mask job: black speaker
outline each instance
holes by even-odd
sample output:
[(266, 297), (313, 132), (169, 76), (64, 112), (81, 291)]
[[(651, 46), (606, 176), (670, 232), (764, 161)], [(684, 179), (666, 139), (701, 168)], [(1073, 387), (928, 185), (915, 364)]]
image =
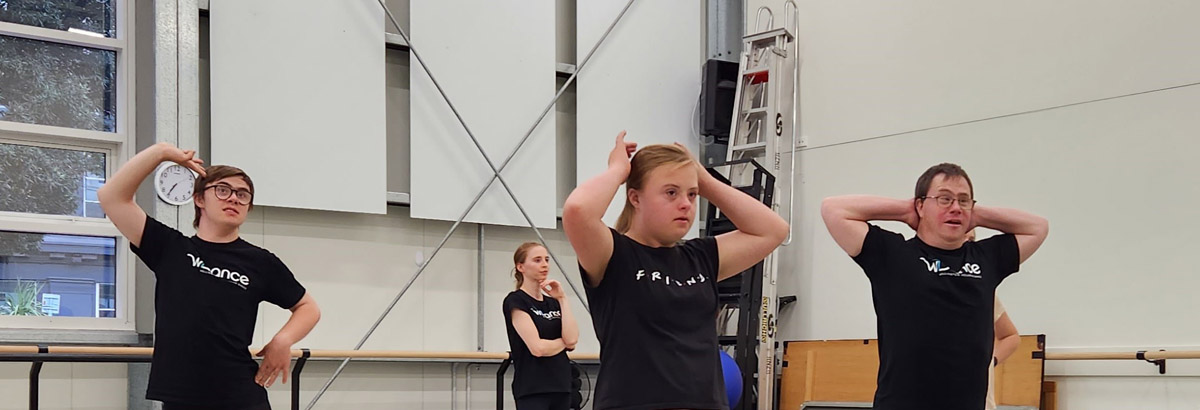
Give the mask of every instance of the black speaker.
[(701, 134), (714, 137), (717, 144), (728, 144), (730, 128), (735, 106), (736, 83), (738, 74), (738, 64), (733, 62), (711, 59), (705, 63), (703, 70), (703, 81), (700, 100), (700, 122)]
[(571, 362), (571, 380), (570, 403), (570, 409), (575, 410), (581, 409), (583, 400), (583, 396), (581, 392), (582, 383), (581, 376), (581, 368), (576, 362)]

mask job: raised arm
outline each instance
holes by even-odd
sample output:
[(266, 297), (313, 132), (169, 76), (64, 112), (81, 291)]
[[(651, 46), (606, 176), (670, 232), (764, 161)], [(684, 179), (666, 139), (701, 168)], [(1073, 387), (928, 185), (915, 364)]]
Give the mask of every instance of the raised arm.
[(899, 199), (862, 195), (848, 195), (825, 198), (822, 203), (821, 214), (826, 226), (834, 240), (849, 256), (854, 257), (861, 252), (863, 243), (869, 228), (867, 222), (874, 220), (888, 220), (904, 222), (915, 229), (918, 222), (918, 217), (913, 199)]
[(1014, 235), (1018, 244), (1020, 259), (1022, 263), (1030, 257), (1042, 244), (1048, 235), (1049, 223), (1045, 218), (1023, 211), (1015, 209), (979, 206), (974, 207), (973, 221), (975, 225)]
[(183, 150), (170, 144), (163, 142), (154, 145), (136, 154), (113, 175), (105, 183), (97, 192), (101, 207), (109, 219), (133, 246), (140, 246), (147, 213), (136, 204), (134, 197), (138, 187), (154, 170), (162, 161), (171, 161), (185, 166), (204, 176), (203, 161), (195, 157), (195, 150)]
[(625, 182), (630, 170), (629, 158), (636, 149), (636, 143), (624, 141), (625, 132), (621, 131), (617, 136), (615, 146), (608, 157), (608, 168), (600, 174), (578, 185), (566, 200), (563, 209), (563, 229), (573, 248), (591, 286), (597, 286), (603, 278), (604, 272), (613, 250), (613, 242), (609, 229), (601, 220), (621, 184)]
[(778, 247), (787, 236), (790, 225), (773, 210), (756, 199), (716, 179), (697, 163), (699, 194), (717, 207), (738, 229), (716, 236), (719, 256), (718, 280), (723, 280), (739, 273), (762, 260)]

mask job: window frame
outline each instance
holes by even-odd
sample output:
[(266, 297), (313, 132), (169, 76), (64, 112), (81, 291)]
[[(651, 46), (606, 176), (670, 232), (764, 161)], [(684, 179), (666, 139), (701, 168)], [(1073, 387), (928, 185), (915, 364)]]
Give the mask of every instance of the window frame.
[[(111, 178), (117, 168), (136, 153), (134, 69), (135, 53), (135, 8), (131, 0), (113, 0), (116, 37), (109, 38), (7, 22), (0, 22), (0, 35), (113, 51), (116, 55), (116, 82), (114, 86), (116, 97), (116, 126), (113, 132), (87, 130), (56, 126), (0, 121), (0, 142), (20, 145), (99, 152), (105, 155), (106, 179)], [(13, 328), (59, 330), (98, 330), (128, 332), (135, 331), (135, 274), (136, 262), (128, 242), (108, 219), (70, 215), (46, 215), (2, 211), (0, 215), (0, 230), (33, 233), (116, 237), (115, 262), (115, 278), (116, 318), (82, 317), (18, 317), (0, 316), (0, 328)]]

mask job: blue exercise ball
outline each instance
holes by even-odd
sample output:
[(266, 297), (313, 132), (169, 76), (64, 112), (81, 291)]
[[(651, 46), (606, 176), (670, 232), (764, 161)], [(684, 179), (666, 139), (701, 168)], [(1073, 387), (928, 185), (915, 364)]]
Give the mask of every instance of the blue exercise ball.
[(741, 372), (735, 360), (729, 354), (724, 351), (720, 351), (720, 356), (724, 382), (726, 390), (729, 406), (732, 407), (736, 406), (740, 399), (743, 388)]

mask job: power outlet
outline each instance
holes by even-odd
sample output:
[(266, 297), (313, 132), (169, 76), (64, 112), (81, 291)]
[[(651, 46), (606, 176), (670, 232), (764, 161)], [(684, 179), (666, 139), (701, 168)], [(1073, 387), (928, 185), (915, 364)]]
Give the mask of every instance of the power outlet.
[(809, 137), (806, 135), (801, 134), (798, 138), (796, 142), (796, 149), (800, 149), (805, 148), (809, 146)]

